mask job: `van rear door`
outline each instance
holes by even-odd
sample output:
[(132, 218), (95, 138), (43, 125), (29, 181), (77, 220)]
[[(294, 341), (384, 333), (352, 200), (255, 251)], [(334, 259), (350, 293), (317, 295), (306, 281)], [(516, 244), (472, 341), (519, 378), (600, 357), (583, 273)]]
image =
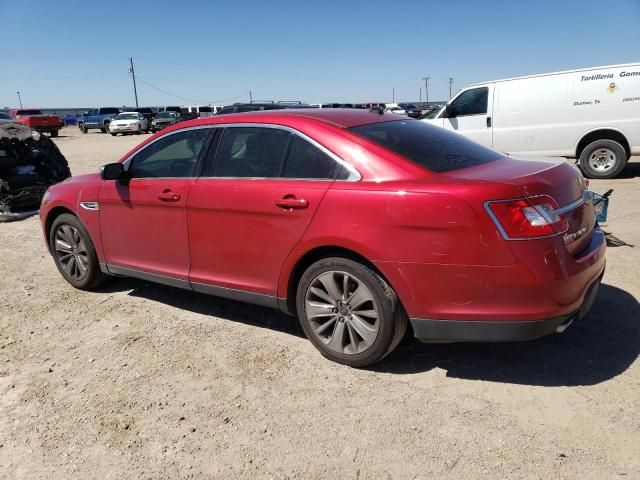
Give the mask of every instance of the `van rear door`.
[(473, 87), (463, 91), (454, 98), (449, 104), (449, 108), (445, 109), (440, 113), (439, 118), (442, 118), (442, 126), (447, 129), (459, 133), (484, 146), (492, 148), (493, 144), (492, 114), (493, 110), (493, 83), (481, 86)]

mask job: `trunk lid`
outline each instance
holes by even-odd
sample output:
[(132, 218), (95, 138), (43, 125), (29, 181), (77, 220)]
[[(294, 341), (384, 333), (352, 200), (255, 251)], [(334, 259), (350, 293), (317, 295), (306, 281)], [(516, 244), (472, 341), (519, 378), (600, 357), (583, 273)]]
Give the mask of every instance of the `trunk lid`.
[(554, 199), (559, 206), (558, 213), (562, 212), (568, 221), (569, 227), (567, 231), (563, 236), (567, 250), (573, 254), (578, 253), (588, 244), (593, 229), (596, 223), (595, 212), (590, 197), (585, 196), (586, 184), (582, 175), (578, 168), (564, 160), (543, 158), (537, 159), (526, 159), (515, 157), (506, 157), (502, 159), (473, 167), (447, 172), (446, 175), (455, 179), (476, 180), (501, 183), (513, 186), (525, 197), (530, 197), (540, 195), (546, 195)]

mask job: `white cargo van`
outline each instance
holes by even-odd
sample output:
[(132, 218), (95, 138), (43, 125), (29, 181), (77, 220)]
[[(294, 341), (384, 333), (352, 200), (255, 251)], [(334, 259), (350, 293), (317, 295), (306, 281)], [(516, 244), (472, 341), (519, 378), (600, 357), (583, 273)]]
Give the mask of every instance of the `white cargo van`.
[(434, 118), (422, 120), (459, 133), (481, 144), (509, 154), (576, 158), (586, 176), (593, 178), (613, 178), (622, 171), (630, 155), (640, 155), (640, 62), (559, 72), (487, 82), (466, 87), (447, 103)]

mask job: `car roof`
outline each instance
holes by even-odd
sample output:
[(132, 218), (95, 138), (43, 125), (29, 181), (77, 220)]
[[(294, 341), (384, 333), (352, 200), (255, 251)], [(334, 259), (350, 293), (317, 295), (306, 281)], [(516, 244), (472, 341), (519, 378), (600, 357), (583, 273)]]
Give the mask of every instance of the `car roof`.
[(298, 120), (307, 120), (329, 124), (341, 128), (348, 128), (362, 125), (387, 121), (399, 121), (396, 116), (387, 115), (360, 109), (320, 109), (307, 108), (301, 109), (266, 110), (213, 116), (187, 122), (189, 126), (196, 125), (216, 124), (223, 123), (259, 123), (263, 121), (267, 123), (294, 123)]

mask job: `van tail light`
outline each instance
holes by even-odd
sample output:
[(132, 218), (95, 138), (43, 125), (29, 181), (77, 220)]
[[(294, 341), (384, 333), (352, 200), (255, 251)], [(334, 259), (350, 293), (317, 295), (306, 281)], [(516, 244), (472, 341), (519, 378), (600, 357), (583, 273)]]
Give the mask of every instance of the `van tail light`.
[(566, 232), (569, 226), (566, 217), (556, 212), (558, 205), (554, 199), (545, 195), (520, 199), (500, 201), (490, 201), (485, 204), (486, 209), (498, 227), (505, 239), (514, 240), (532, 239), (550, 236)]

